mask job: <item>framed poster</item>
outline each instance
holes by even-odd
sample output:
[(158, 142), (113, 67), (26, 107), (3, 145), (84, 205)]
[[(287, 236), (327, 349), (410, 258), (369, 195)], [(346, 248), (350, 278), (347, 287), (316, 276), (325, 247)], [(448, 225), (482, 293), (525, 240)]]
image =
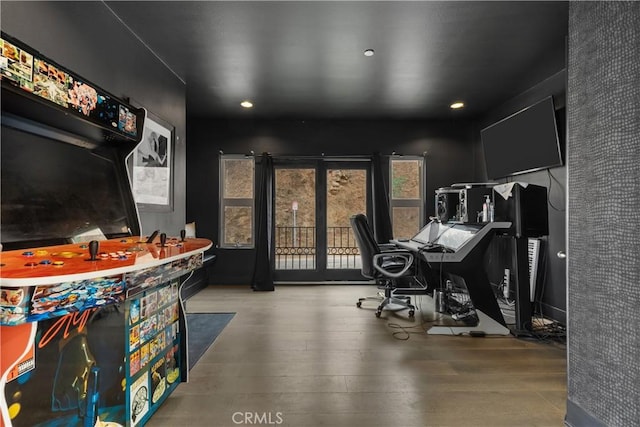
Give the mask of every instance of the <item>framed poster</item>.
[(148, 112), (144, 124), (142, 139), (133, 151), (132, 172), (131, 176), (133, 196), (140, 211), (147, 211), (164, 212), (173, 210), (173, 161), (175, 128), (168, 123)]

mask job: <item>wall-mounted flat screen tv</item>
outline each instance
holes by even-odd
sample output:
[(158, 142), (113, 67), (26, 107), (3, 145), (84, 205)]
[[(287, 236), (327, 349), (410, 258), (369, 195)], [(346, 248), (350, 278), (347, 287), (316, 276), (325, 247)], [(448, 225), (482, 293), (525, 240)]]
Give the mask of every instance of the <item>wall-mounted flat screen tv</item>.
[(558, 135), (554, 105), (552, 97), (548, 97), (480, 131), (485, 159), (488, 179), (495, 179), (562, 165), (562, 158)]

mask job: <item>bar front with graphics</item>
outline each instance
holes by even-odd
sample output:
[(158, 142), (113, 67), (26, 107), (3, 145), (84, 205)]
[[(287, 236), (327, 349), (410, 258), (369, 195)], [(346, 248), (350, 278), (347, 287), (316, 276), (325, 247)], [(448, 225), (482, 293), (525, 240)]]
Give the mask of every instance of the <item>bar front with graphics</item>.
[(207, 239), (158, 239), (149, 243), (136, 237), (98, 241), (3, 252), (0, 273), (1, 295), (2, 393), (0, 397), (3, 426), (39, 425), (94, 426), (98, 419), (118, 425), (142, 425), (187, 374), (185, 323), (179, 292), (182, 276), (202, 265), (203, 252), (212, 245)]
[(180, 382), (188, 379), (187, 332), (179, 290), (189, 273), (202, 266), (204, 252), (212, 246), (210, 239), (186, 238), (179, 231), (142, 236), (125, 160), (141, 139), (145, 112), (112, 95), (3, 32), (0, 42), (0, 72), (2, 80), (2, 192), (0, 272), (0, 426), (142, 426)]

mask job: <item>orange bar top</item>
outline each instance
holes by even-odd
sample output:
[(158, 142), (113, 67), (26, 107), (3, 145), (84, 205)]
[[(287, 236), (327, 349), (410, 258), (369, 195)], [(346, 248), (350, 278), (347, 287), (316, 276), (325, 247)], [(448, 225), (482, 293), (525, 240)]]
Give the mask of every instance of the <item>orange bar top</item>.
[(148, 244), (138, 236), (100, 241), (95, 261), (90, 259), (89, 242), (17, 250), (0, 252), (0, 286), (5, 287), (45, 285), (46, 284), (120, 274), (165, 264), (172, 261), (182, 259), (209, 249), (212, 245), (211, 240), (200, 238), (186, 238), (183, 242), (176, 238), (167, 238), (165, 246), (161, 246), (158, 238)]

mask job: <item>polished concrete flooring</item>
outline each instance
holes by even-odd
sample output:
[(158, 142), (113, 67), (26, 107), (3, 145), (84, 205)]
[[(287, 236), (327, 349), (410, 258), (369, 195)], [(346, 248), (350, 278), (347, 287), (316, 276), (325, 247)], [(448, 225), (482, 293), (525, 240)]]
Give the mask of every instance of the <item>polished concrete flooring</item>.
[(240, 425), (404, 427), (443, 426), (563, 426), (566, 396), (566, 349), (562, 345), (507, 337), (434, 336), (423, 333), (428, 326), (421, 318), (432, 318), (428, 310), (430, 297), (419, 298), (420, 310), (425, 314), (410, 321), (405, 314), (384, 312), (380, 319), (374, 316), (375, 302), (365, 302), (360, 310), (354, 305), (358, 297), (375, 294), (376, 286), (364, 285), (281, 286), (274, 292), (253, 292), (246, 286), (224, 287), (210, 286), (187, 301), (187, 312), (237, 312), (234, 318), (191, 371), (189, 383), (182, 383), (147, 424), (152, 427), (169, 426), (236, 426)]

